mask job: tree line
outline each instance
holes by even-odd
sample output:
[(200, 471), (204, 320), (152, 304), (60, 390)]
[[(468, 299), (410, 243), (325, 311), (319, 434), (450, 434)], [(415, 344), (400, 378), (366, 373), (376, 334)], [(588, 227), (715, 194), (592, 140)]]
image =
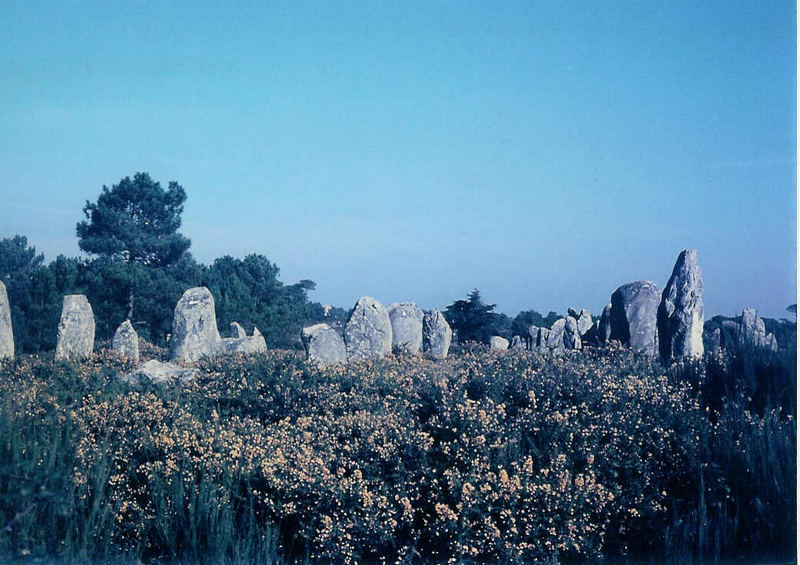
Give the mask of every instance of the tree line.
[[(87, 202), (83, 208), (84, 219), (75, 226), (79, 247), (90, 257), (77, 258), (60, 255), (49, 264), (23, 234), (0, 239), (0, 278), (7, 286), (17, 349), (25, 353), (54, 350), (63, 294), (87, 294), (96, 318), (96, 335), (99, 340), (109, 339), (124, 319), (130, 319), (141, 338), (157, 346), (166, 346), (170, 331), (174, 306), (185, 289), (200, 285), (208, 287), (215, 298), (218, 322), (223, 331), (233, 320), (242, 323), (248, 331), (257, 326), (271, 347), (300, 348), (299, 331), (306, 325), (325, 320), (345, 321), (347, 310), (334, 308), (326, 313), (321, 304), (309, 300), (308, 293), (317, 286), (308, 278), (287, 286), (279, 280), (279, 267), (261, 254), (251, 254), (241, 259), (225, 255), (209, 265), (199, 264), (190, 253), (191, 241), (179, 232), (186, 192), (177, 182), (170, 182), (166, 189), (142, 171), (110, 187), (104, 186), (96, 202)], [(523, 311), (513, 318), (494, 312), (495, 305), (485, 303), (476, 288), (465, 299), (453, 302), (443, 312), (459, 342), (473, 341), (486, 342), (493, 335), (524, 335), (531, 324), (549, 327), (557, 318), (555, 311), (543, 316), (534, 310)]]

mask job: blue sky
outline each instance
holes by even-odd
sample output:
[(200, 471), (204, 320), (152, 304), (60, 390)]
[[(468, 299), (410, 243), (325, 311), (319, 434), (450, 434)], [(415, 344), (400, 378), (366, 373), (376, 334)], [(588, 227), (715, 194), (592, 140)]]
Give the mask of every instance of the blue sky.
[(225, 7), (198, 3), (3, 3), (0, 23), (0, 238), (20, 233), (48, 257), (79, 254), (74, 232), (83, 204), (126, 175), (145, 170), (163, 184), (176, 179), (188, 192), (182, 232), (192, 239), (192, 253), (203, 263), (225, 254), (262, 253), (279, 265), (284, 283), (311, 277), (318, 285), (312, 299), (347, 307), (363, 294), (385, 302), (415, 300), (425, 307), (443, 307), (475, 288), (511, 316), (521, 309), (565, 311), (568, 306), (599, 312), (617, 286), (641, 278), (664, 285), (681, 248), (696, 247), (706, 279), (706, 314), (733, 314), (753, 305), (765, 315), (783, 317), (796, 296), (796, 105), (795, 4), (788, 2), (564, 3), (560, 2), (242, 3)]

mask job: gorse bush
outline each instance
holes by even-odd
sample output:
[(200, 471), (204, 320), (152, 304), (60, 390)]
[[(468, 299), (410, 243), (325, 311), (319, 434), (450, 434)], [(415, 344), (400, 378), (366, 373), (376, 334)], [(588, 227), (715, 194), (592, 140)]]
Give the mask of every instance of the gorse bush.
[(272, 563), (276, 562), (539, 563), (600, 561), (702, 562), (739, 558), (791, 559), (794, 551), (795, 427), (792, 407), (773, 405), (758, 411), (736, 389), (714, 404), (704, 399), (708, 371), (735, 370), (736, 358), (710, 358), (668, 369), (624, 350), (613, 349), (547, 358), (523, 352), (496, 354), (466, 344), (444, 363), (403, 356), (320, 369), (285, 351), (255, 358), (223, 358), (203, 363), (200, 377), (182, 386), (122, 384), (115, 376), (127, 369), (120, 362), (97, 358), (79, 366), (33, 360), (5, 363), (0, 380), (0, 557), (103, 561)]

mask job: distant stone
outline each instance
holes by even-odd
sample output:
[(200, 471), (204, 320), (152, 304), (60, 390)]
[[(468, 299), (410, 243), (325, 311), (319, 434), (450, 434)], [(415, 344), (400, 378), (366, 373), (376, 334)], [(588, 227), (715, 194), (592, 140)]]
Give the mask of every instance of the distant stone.
[(764, 346), (769, 350), (773, 352), (777, 352), (779, 347), (777, 341), (776, 337), (771, 333), (769, 333), (765, 340)]
[(722, 334), (720, 328), (717, 328), (707, 337), (708, 349), (709, 352), (716, 352), (720, 350), (722, 346)]
[(150, 360), (134, 371), (124, 376), (122, 380), (134, 384), (150, 381), (159, 383), (166, 382), (184, 383), (196, 378), (199, 374), (198, 369), (184, 367), (171, 363), (167, 363), (154, 360)]
[(346, 346), (348, 362), (368, 358), (381, 358), (392, 351), (392, 328), (388, 313), (381, 303), (370, 297), (362, 297), (357, 302), (345, 326), (344, 342)]
[(233, 321), (230, 325), (230, 332), (232, 338), (243, 338), (247, 337), (246, 331), (245, 331), (244, 327), (237, 322)]
[(58, 327), (58, 335), (55, 356), (55, 360), (76, 360), (88, 357), (92, 354), (95, 334), (95, 322), (91, 306), (85, 295), (79, 294), (77, 295), (67, 295), (63, 297), (62, 313)]
[(635, 351), (648, 354), (654, 354), (656, 350), (656, 326), (657, 312), (661, 297), (657, 285), (649, 281), (636, 281), (619, 287), (612, 295), (611, 321), (611, 339), (616, 339), (624, 345), (628, 345)]
[(564, 330), (564, 348), (568, 350), (580, 350), (582, 347), (581, 336), (579, 329), (578, 321), (571, 316), (568, 316), (565, 321)]
[(127, 358), (135, 363), (139, 363), (139, 339), (137, 333), (129, 320), (125, 320), (116, 330), (112, 341), (112, 349), (120, 355)]
[(589, 311), (583, 308), (576, 319), (578, 332), (581, 337), (587, 334), (591, 330), (593, 326), (593, 322), (592, 317)]
[(170, 345), (170, 359), (188, 362), (194, 362), (204, 357), (210, 357), (219, 351), (221, 340), (217, 326), (214, 298), (209, 290), (205, 287), (196, 287), (186, 290), (175, 307)]
[(510, 349), (515, 350), (526, 350), (526, 345), (525, 341), (522, 337), (518, 335), (513, 335), (510, 345)]
[(418, 354), (422, 349), (424, 312), (419, 306), (412, 302), (392, 303), (387, 309), (391, 324), (392, 332), (392, 350), (397, 353)]
[(253, 336), (247, 336), (243, 327), (234, 321), (231, 325), (232, 333), (241, 337), (225, 338), (221, 339), (217, 346), (216, 353), (225, 354), (252, 354), (267, 352), (267, 346), (264, 338), (260, 331), (254, 326)]
[(739, 342), (744, 345), (761, 346), (766, 342), (767, 336), (765, 325), (762, 318), (758, 315), (755, 309), (751, 308), (745, 308), (742, 313), (739, 328)]
[(702, 298), (703, 292), (703, 277), (697, 261), (697, 254), (695, 250), (688, 249), (681, 252), (675, 264), (670, 278), (663, 292), (657, 314), (659, 349), (661, 357), (664, 362), (685, 357), (701, 358), (704, 350), (703, 344), (704, 310)]
[(546, 336), (545, 346), (550, 350), (554, 352), (563, 352), (565, 349), (564, 337), (567, 320), (564, 318), (560, 318), (554, 322)]
[(441, 360), (447, 357), (452, 338), (452, 331), (448, 323), (440, 311), (435, 309), (425, 313), (423, 320), (423, 350), (426, 356), (436, 359)]
[(306, 352), (306, 356), (307, 360), (321, 364), (335, 364), (347, 362), (347, 354), (344, 341), (339, 333), (327, 324), (321, 323), (303, 329), (301, 334), (302, 342)]
[(501, 336), (492, 336), (489, 341), (490, 349), (495, 350), (507, 350), (509, 347), (509, 341)]
[(604, 308), (599, 320), (597, 336), (599, 341), (603, 343), (607, 342), (611, 336), (611, 316), (612, 304), (608, 303)]
[(10, 310), (10, 305), (5, 284), (0, 280), (0, 359), (5, 358), (14, 358), (14, 342)]

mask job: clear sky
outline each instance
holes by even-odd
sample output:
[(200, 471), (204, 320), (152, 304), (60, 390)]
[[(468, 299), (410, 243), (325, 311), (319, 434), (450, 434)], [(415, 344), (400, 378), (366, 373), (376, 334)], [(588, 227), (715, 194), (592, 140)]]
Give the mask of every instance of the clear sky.
[(784, 308), (796, 300), (796, 103), (795, 4), (790, 2), (347, 2), (238, 2), (225, 6), (188, 2), (5, 2), (0, 13), (0, 238), (22, 233), (47, 257), (79, 254), (75, 232), (83, 204), (126, 175), (145, 170), (164, 185), (175, 179), (188, 191), (182, 232), (192, 239), (192, 254), (205, 264), (222, 255), (263, 254), (279, 265), (285, 284), (309, 277), (318, 283), (313, 299), (347, 308), (362, 294), (385, 302), (413, 300), (425, 307), (443, 307), (475, 288), (510, 316), (522, 309), (565, 311), (568, 306), (600, 311), (618, 285), (646, 278), (663, 287), (681, 248), (697, 248), (705, 279), (707, 315), (736, 313), (751, 305), (770, 317), (791, 317)]

